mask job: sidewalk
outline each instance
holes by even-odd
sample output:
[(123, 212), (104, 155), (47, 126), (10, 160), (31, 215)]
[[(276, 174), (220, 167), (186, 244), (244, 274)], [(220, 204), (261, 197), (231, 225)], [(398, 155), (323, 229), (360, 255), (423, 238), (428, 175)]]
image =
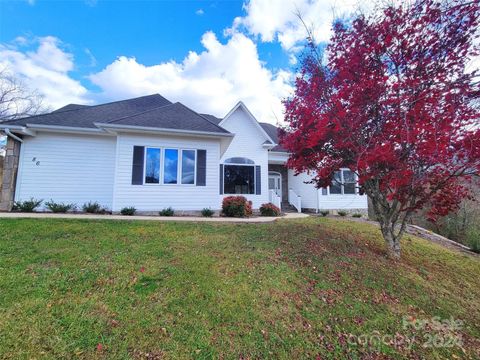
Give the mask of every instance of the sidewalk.
[(24, 218), (47, 219), (80, 219), (103, 220), (137, 220), (160, 221), (176, 221), (199, 222), (214, 222), (237, 223), (266, 223), (275, 221), (281, 219), (292, 219), (305, 218), (309, 216), (308, 214), (300, 213), (286, 213), (285, 216), (275, 217), (260, 217), (262, 216), (247, 218), (212, 217), (178, 216), (167, 217), (157, 216), (133, 216), (111, 215), (83, 214), (68, 214), (36, 213), (0, 212), (0, 220), (6, 218)]

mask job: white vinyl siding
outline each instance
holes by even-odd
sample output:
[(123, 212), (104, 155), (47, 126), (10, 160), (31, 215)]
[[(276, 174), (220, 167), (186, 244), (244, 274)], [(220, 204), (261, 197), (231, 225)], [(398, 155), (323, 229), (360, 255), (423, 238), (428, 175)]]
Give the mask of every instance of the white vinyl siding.
[(85, 202), (95, 201), (110, 209), (112, 205), (115, 159), (116, 138), (112, 136), (76, 135), (38, 132), (36, 137), (25, 137), (21, 148), (20, 161), (15, 200), (26, 200), (32, 197), (46, 201), (53, 200), (57, 202), (75, 203), (80, 209)]
[(294, 190), (297, 195), (301, 196), (302, 204), (302, 208), (315, 209), (325, 209), (329, 210), (336, 209), (368, 209), (367, 197), (366, 195), (352, 194), (336, 194), (322, 195), (322, 189), (317, 190), (314, 184), (306, 184), (305, 182), (311, 181), (313, 176), (303, 173), (295, 176), (293, 171), (289, 169), (288, 172), (288, 187)]
[[(219, 180), (219, 171), (220, 141), (215, 139), (169, 136), (160, 136), (129, 134), (118, 134), (117, 155), (118, 160), (115, 181), (115, 192), (113, 210), (118, 212), (122, 207), (135, 206), (138, 211), (155, 212), (171, 206), (175, 211), (197, 211), (207, 207), (216, 210), (220, 209)], [(160, 175), (160, 184), (138, 185), (131, 185), (132, 174), (133, 146), (144, 146), (148, 148), (179, 149), (178, 184), (163, 184), (162, 175)], [(182, 149), (189, 150), (206, 150), (206, 186), (196, 186), (192, 184), (181, 184), (181, 167)], [(162, 156), (160, 170), (164, 172), (163, 165), (164, 159)]]

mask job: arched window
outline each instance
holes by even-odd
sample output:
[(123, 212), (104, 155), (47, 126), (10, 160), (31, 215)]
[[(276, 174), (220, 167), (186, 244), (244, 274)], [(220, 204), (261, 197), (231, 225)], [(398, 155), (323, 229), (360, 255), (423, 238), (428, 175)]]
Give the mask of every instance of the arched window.
[(255, 163), (252, 160), (244, 157), (231, 157), (233, 158), (229, 158), (224, 161), (225, 164), (249, 164), (253, 165)]
[(255, 194), (256, 190), (255, 185), (255, 163), (250, 159), (242, 157), (233, 157), (225, 160), (223, 168), (224, 186), (224, 194)]

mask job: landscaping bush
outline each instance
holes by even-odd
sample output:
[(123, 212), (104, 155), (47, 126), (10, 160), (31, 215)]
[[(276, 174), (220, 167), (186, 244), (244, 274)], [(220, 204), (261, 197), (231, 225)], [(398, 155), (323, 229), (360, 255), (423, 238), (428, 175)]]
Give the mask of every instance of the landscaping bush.
[(352, 217), (357, 218), (361, 218), (362, 216), (363, 215), (359, 213), (356, 213), (352, 214)]
[(87, 213), (95, 213), (93, 214), (102, 213), (106, 211), (104, 210), (98, 202), (87, 202), (89, 203), (85, 203), (82, 207), (83, 211)]
[(30, 200), (23, 201), (19, 201), (14, 203), (13, 210), (23, 212), (34, 212), (36, 208), (40, 206), (43, 201), (44, 200), (33, 199), (35, 198), (30, 198)]
[(329, 211), (327, 210), (322, 210), (319, 212), (321, 216), (326, 217), (329, 213)]
[(120, 212), (122, 215), (131, 216), (135, 215), (136, 211), (136, 208), (134, 207), (123, 207)]
[(227, 217), (247, 217), (252, 215), (252, 205), (251, 201), (247, 201), (247, 199), (243, 196), (228, 196), (223, 199), (222, 206), (222, 214)]
[(167, 208), (166, 208), (160, 211), (159, 214), (161, 216), (174, 216), (174, 212), (173, 208), (169, 207)]
[(263, 216), (279, 216), (281, 212), (281, 211), (278, 207), (271, 203), (264, 203), (266, 204), (262, 204), (260, 208), (260, 214)]
[(343, 217), (347, 215), (347, 212), (345, 211), (338, 211), (338, 213), (337, 211), (338, 215)]
[(214, 211), (209, 208), (203, 208), (201, 212), (202, 216), (207, 217), (212, 217), (214, 215)]
[(471, 249), (473, 251), (477, 253), (480, 253), (480, 228), (476, 227), (473, 227), (467, 231), (466, 239), (466, 243)]
[(65, 213), (76, 208), (76, 205), (74, 204), (61, 203), (57, 203), (52, 200), (49, 200), (51, 201), (45, 203), (46, 207), (51, 211), (54, 213)]

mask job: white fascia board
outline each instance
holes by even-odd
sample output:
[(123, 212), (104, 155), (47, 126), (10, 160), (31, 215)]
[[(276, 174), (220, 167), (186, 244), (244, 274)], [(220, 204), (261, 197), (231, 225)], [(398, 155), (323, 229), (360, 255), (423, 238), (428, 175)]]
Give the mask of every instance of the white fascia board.
[(16, 125), (0, 124), (0, 130), (2, 129), (7, 130), (7, 129), (13, 133), (21, 134), (22, 135), (35, 136), (36, 134), (36, 132), (27, 128), (23, 126)]
[(280, 151), (270, 151), (269, 154), (282, 155), (284, 155), (288, 157), (289, 155), (289, 153), (288, 152)]
[(4, 124), (0, 123), (0, 129), (5, 129), (7, 128), (11, 130), (21, 130), (25, 129), (25, 127), (18, 125), (12, 125)]
[(269, 151), (268, 156), (268, 160), (272, 162), (281, 162), (285, 163), (288, 159), (289, 158), (289, 154), (284, 152), (277, 152)]

